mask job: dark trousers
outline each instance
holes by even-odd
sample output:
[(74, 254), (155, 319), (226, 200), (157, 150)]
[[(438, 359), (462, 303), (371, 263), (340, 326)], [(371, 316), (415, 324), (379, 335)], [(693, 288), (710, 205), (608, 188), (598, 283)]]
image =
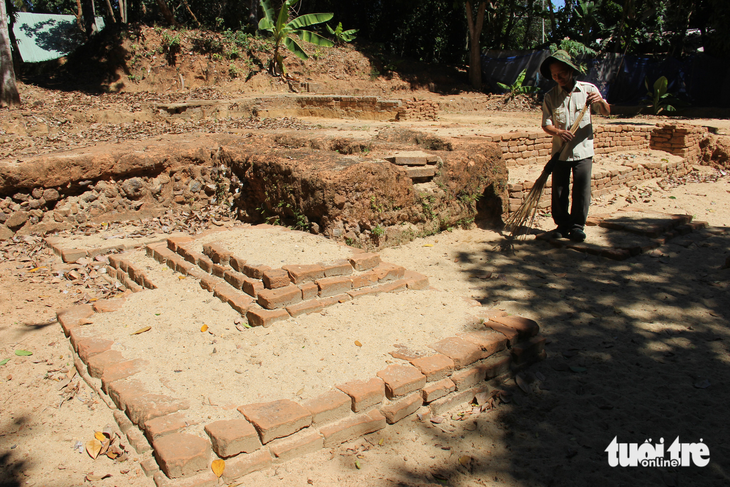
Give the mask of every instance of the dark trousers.
[[(558, 161), (552, 173), (552, 216), (558, 228), (568, 230), (576, 229), (583, 230), (586, 221), (591, 200), (591, 187), (592, 157), (574, 161)], [(570, 181), (571, 171), (573, 176), (572, 203), (569, 211), (570, 195)]]

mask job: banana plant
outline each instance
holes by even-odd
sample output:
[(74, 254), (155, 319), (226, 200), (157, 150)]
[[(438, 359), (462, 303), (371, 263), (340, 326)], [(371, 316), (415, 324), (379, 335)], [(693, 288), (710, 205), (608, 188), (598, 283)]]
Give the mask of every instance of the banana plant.
[(535, 86), (523, 85), (526, 75), (526, 69), (520, 73), (515, 81), (511, 86), (498, 82), (497, 85), (504, 90), (508, 91), (510, 94), (510, 99), (511, 99), (518, 95), (525, 94), (533, 94), (538, 92), (539, 88)]
[(298, 0), (284, 0), (277, 14), (270, 0), (259, 0), (265, 16), (259, 22), (258, 26), (259, 30), (269, 32), (274, 38), (274, 51), (269, 66), (270, 73), (275, 76), (286, 75), (286, 69), (284, 65), (284, 56), (279, 53), (282, 45), (303, 60), (307, 60), (308, 56), (302, 47), (292, 36), (297, 37), (303, 41), (319, 46), (331, 47), (334, 43), (314, 32), (304, 29), (307, 27), (329, 21), (333, 18), (333, 13), (316, 13), (301, 15), (289, 21), (289, 10), (300, 1)]
[(356, 34), (359, 29), (355, 29), (343, 30), (342, 24), (343, 23), (339, 22), (336, 28), (332, 29), (329, 25), (326, 25), (328, 32), (335, 37), (336, 41), (341, 44), (352, 42), (356, 38)]
[(657, 79), (653, 85), (653, 91), (651, 91), (649, 87), (648, 76), (645, 80), (645, 86), (647, 90), (648, 98), (642, 100), (646, 107), (652, 109), (654, 115), (657, 115), (663, 111), (669, 112), (673, 112), (685, 105), (682, 101), (678, 99), (668, 92), (668, 79), (664, 76), (662, 76)]

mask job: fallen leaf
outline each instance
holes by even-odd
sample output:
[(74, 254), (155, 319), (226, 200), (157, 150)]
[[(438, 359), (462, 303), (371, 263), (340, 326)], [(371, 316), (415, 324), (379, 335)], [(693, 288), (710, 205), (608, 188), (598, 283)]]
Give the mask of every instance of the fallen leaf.
[(11, 359), (7, 358), (0, 361), (0, 366), (3, 365), (4, 365)]
[(148, 331), (151, 330), (151, 326), (146, 326), (130, 334), (131, 335), (138, 335)]
[(212, 461), (211, 468), (216, 477), (220, 478), (225, 469), (225, 461), (221, 459), (217, 459), (217, 460)]
[(86, 450), (92, 459), (96, 459), (102, 449), (102, 445), (100, 441), (95, 439), (89, 441), (85, 443)]
[(33, 355), (33, 353), (29, 351), (25, 350), (16, 350), (15, 353), (15, 355), (20, 356), (29, 356)]
[(433, 247), (433, 244), (424, 244), (423, 247)]
[(207, 324), (206, 324), (202, 325), (202, 326), (200, 330), (202, 332), (206, 332), (209, 328)]
[(486, 392), (482, 392), (475, 395), (475, 401), (477, 405), (484, 405), (487, 400), (489, 396), (490, 395)]
[(467, 455), (462, 455), (464, 456), (459, 457), (458, 462), (463, 466), (468, 467), (472, 459), (471, 457)]
[(104, 433), (97, 431), (96, 433), (95, 431), (94, 437), (101, 442), (106, 441), (107, 439), (107, 438), (104, 434)]
[(362, 347), (362, 343), (360, 341), (356, 340), (355, 340), (354, 344), (359, 347)]
[(355, 460), (355, 466), (357, 469), (361, 469), (361, 465), (359, 461), (360, 460)]
[(384, 443), (384, 438), (381, 438), (378, 443), (379, 446), (382, 446)]
[(85, 479), (90, 482), (98, 481), (103, 479), (111, 477), (111, 474), (98, 475), (94, 475), (93, 472), (89, 472), (91, 473), (86, 474)]
[(515, 375), (515, 381), (521, 390), (527, 394), (531, 393), (531, 387), (527, 382), (521, 375), (517, 375), (516, 377)]
[(177, 279), (182, 280), (186, 278), (186, 277), (181, 275), (177, 277), (179, 278)]

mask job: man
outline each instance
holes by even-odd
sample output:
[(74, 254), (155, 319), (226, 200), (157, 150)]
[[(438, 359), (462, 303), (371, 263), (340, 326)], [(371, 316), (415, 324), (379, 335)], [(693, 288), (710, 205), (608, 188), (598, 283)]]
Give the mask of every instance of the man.
[[(558, 50), (541, 63), (540, 71), (543, 76), (552, 79), (558, 84), (545, 95), (542, 108), (543, 114), (542, 129), (553, 137), (552, 154), (561, 153), (552, 175), (552, 215), (557, 228), (551, 236), (555, 238), (568, 238), (576, 242), (583, 242), (586, 237), (584, 230), (591, 199), (591, 176), (594, 151), (593, 146), (593, 136), (590, 110), (585, 113), (575, 134), (571, 133), (570, 129), (585, 105), (589, 103), (592, 109), (606, 115), (610, 114), (610, 107), (593, 84), (577, 81), (576, 77), (579, 71), (566, 51)], [(570, 195), (570, 181), (571, 171), (573, 176), (572, 203), (569, 211)]]

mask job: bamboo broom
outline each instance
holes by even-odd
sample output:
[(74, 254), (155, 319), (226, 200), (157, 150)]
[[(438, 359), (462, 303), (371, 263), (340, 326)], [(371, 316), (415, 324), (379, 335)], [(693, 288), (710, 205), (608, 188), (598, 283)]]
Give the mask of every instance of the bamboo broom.
[[(568, 147), (568, 143), (564, 143), (560, 150), (555, 153), (547, 163), (522, 204), (508, 219), (505, 226), (506, 230), (510, 233), (510, 238), (520, 238), (525, 239), (529, 230), (533, 225), (542, 193), (548, 178), (552, 172), (562, 153)], [(570, 131), (574, 136), (583, 117), (590, 106), (587, 102), (571, 127)]]

